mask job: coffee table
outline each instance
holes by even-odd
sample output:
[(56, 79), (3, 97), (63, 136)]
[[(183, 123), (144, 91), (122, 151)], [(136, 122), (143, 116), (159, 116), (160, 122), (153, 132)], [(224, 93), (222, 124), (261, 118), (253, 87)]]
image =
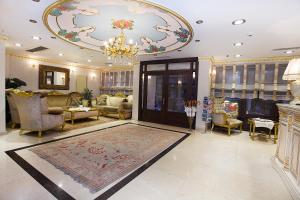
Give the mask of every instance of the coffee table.
[(65, 119), (70, 120), (71, 120), (71, 123), (74, 124), (74, 120), (79, 119), (87, 118), (92, 117), (97, 117), (97, 121), (99, 118), (100, 114), (100, 110), (98, 108), (94, 107), (72, 107), (70, 108), (65, 108), (64, 111)]
[(261, 127), (269, 129), (269, 133), (268, 134), (270, 139), (271, 137), (271, 132), (273, 128), (274, 130), (274, 143), (276, 144), (278, 137), (278, 127), (279, 123), (271, 120), (256, 118), (250, 118), (252, 119), (248, 119), (248, 122), (250, 127), (249, 131), (249, 135), (253, 141), (254, 137), (255, 135), (256, 137), (256, 133), (255, 131), (257, 127)]

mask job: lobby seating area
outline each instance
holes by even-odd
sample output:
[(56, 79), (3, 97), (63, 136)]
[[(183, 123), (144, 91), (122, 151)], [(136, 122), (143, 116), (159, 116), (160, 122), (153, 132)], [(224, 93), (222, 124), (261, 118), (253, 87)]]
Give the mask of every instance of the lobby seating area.
[(254, 0), (250, 1), (226, 0), (168, 0), (1, 0), (0, 9), (0, 200), (211, 200), (300, 200), (300, 0)]

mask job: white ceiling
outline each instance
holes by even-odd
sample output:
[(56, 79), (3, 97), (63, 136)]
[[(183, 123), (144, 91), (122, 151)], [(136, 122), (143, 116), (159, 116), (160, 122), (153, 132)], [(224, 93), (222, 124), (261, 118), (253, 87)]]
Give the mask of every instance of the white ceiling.
[[(192, 42), (183, 48), (181, 52), (176, 51), (158, 55), (158, 58), (151, 56), (144, 56), (139, 59), (146, 60), (157, 59), (163, 57), (168, 58), (190, 57), (197, 56), (213, 56), (218, 60), (235, 59), (234, 54), (241, 54), (243, 59), (278, 56), (285, 56), (284, 51), (272, 51), (278, 48), (296, 47), (300, 46), (300, 0), (247, 0), (187, 0), (183, 1), (175, 0), (155, 0), (152, 2), (160, 4), (173, 10), (187, 19), (192, 26), (194, 31), (194, 37)], [(41, 0), (38, 3), (31, 0), (0, 0), (0, 34), (8, 35), (8, 51), (15, 54), (43, 58), (65, 62), (66, 61), (77, 62), (86, 65), (103, 66), (106, 61), (105, 57), (101, 53), (83, 49), (58, 39), (51, 39), (52, 35), (44, 25), (42, 19), (43, 11), (56, 0)], [(43, 52), (32, 54), (25, 52), (26, 49), (37, 47), (38, 46), (44, 46), (50, 49)], [(233, 20), (241, 18), (248, 20), (245, 24), (237, 26), (231, 24)], [(245, 44), (240, 47), (233, 47), (234, 42), (242, 42)], [(42, 39), (38, 41), (32, 39), (33, 35), (40, 36)], [(202, 19), (205, 23), (199, 25), (195, 23), (198, 19)], [(300, 49), (294, 51), (293, 55), (300, 55)], [(30, 23), (29, 19), (38, 20), (36, 24)], [(22, 43), (22, 47), (15, 47), (16, 42)], [(64, 54), (63, 58), (58, 56), (60, 52)], [(194, 42), (195, 39), (201, 39), (199, 43)], [(93, 61), (90, 63), (86, 62), (89, 58)], [(248, 37), (249, 34), (253, 34), (253, 37)], [(228, 59), (225, 55), (229, 55)]]

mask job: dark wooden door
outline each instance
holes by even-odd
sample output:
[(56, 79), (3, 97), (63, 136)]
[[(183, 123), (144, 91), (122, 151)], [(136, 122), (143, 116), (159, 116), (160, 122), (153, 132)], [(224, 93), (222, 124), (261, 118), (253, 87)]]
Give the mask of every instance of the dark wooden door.
[(188, 127), (187, 119), (184, 110), (184, 100), (193, 99), (197, 99), (197, 82), (198, 62), (193, 61), (189, 62), (184, 61), (184, 64), (177, 65), (172, 62), (168, 63), (159, 63), (161, 68), (158, 68), (154, 70), (150, 70), (150, 65), (141, 65), (140, 88), (139, 120), (157, 123), (172, 125), (182, 127)]

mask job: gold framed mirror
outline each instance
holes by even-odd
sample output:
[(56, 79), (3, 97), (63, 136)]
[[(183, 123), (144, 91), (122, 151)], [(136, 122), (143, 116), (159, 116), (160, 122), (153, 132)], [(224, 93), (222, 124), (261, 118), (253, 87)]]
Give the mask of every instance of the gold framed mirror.
[(63, 90), (69, 90), (70, 72), (70, 70), (65, 68), (56, 67), (43, 65), (39, 65), (39, 89), (44, 89)]

